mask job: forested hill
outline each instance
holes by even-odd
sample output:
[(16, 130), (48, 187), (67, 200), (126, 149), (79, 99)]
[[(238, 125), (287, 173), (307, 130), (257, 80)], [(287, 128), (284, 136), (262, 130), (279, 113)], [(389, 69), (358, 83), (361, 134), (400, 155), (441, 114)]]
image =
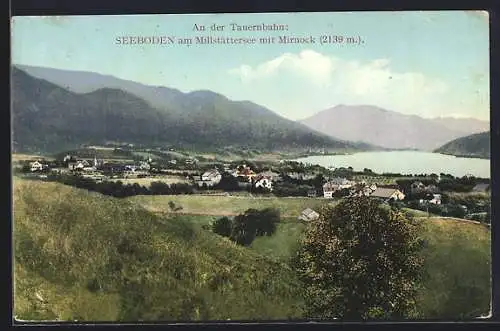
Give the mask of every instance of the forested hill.
[(459, 138), (451, 141), (437, 149), (433, 152), (444, 154), (469, 157), (490, 158), (490, 132), (489, 131)]
[(18, 152), (27, 151), (56, 151), (87, 143), (98, 144), (110, 141), (154, 145), (175, 145), (180, 147), (203, 148), (226, 146), (235, 146), (266, 150), (282, 150), (318, 148), (334, 151), (371, 149), (371, 146), (352, 143), (335, 139), (308, 128), (304, 125), (284, 118), (263, 107), (247, 101), (232, 101), (221, 95), (210, 91), (199, 91), (188, 93), (177, 92), (163, 108), (152, 106), (151, 103), (136, 95), (116, 88), (105, 87), (86, 93), (76, 93), (45, 80), (33, 77), (17, 67), (12, 68), (13, 128), (14, 150)]

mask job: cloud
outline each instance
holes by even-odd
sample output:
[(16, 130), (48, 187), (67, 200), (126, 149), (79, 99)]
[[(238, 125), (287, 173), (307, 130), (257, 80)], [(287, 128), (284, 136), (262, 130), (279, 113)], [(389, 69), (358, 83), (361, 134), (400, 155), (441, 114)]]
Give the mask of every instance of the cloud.
[[(283, 86), (286, 81), (294, 81), (287, 84), (295, 84), (296, 90), (302, 90), (303, 94), (295, 97), (297, 102), (311, 91), (315, 96), (319, 96), (322, 100), (316, 100), (317, 107), (330, 107), (338, 103), (351, 104), (371, 104), (401, 112), (420, 114), (424, 116), (432, 116), (442, 111), (445, 102), (450, 101), (445, 97), (451, 88), (443, 81), (418, 72), (399, 72), (392, 69), (390, 60), (385, 58), (368, 61), (345, 60), (334, 56), (328, 56), (312, 50), (305, 50), (297, 54), (285, 53), (273, 59), (253, 66), (244, 65), (231, 69), (229, 73), (240, 78), (243, 83), (253, 86), (272, 81)], [(298, 76), (304, 79), (292, 79)]]
[(311, 82), (320, 84), (329, 81), (335, 66), (336, 60), (333, 58), (329, 58), (317, 52), (309, 50), (305, 50), (297, 54), (285, 53), (276, 58), (260, 64), (253, 68), (248, 65), (242, 65), (229, 71), (231, 74), (239, 76), (243, 82), (251, 82), (262, 78), (274, 76), (281, 72), (285, 71), (292, 72), (303, 75), (309, 78)]

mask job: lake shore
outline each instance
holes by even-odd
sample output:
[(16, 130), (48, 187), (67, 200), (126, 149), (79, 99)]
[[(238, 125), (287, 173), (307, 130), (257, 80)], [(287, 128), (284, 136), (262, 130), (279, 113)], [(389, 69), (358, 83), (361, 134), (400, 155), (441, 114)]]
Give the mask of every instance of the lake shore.
[(459, 157), (436, 153), (420, 151), (373, 151), (371, 152), (361, 152), (344, 155), (332, 155), (310, 156), (302, 158), (298, 158), (290, 160), (300, 162), (319, 165), (328, 168), (346, 168), (351, 167), (356, 171), (362, 171), (366, 168), (378, 173), (398, 173), (403, 175), (418, 174), (439, 174), (444, 173), (459, 177), (470, 175), (483, 178), (490, 178), (491, 174), (490, 163), (487, 159), (467, 157)]

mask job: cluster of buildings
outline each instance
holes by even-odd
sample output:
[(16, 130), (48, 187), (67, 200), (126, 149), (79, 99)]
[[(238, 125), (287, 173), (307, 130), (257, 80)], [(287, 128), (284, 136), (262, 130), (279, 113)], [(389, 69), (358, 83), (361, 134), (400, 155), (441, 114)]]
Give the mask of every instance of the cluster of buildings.
[[(227, 165), (225, 165), (224, 170), (229, 173), (238, 180), (239, 185), (242, 187), (247, 187), (251, 186), (257, 188), (263, 188), (272, 191), (273, 187), (273, 182), (279, 181), (280, 176), (278, 173), (270, 171), (266, 171), (259, 173), (254, 172), (251, 168), (244, 164), (233, 170), (229, 169)], [(218, 184), (222, 178), (222, 173), (217, 169), (212, 169), (207, 171), (206, 171), (201, 175), (197, 181), (197, 185), (200, 187), (204, 186), (208, 187), (212, 187)]]
[(135, 177), (148, 174), (151, 167), (150, 163), (151, 159), (145, 161), (141, 161), (136, 163), (126, 164), (107, 162), (96, 158), (95, 156), (93, 160), (85, 159), (78, 159), (68, 155), (63, 158), (62, 163), (55, 165), (54, 163), (50, 163), (38, 160), (30, 163), (30, 168), (31, 172), (41, 172), (50, 170), (50, 171), (58, 173), (79, 173), (83, 175), (83, 177), (99, 180), (105, 177), (103, 173), (119, 173), (126, 177)]
[(336, 192), (348, 189), (348, 196), (352, 197), (357, 196), (369, 196), (386, 200), (403, 200), (406, 195), (397, 188), (391, 187), (379, 187), (375, 184), (367, 184), (364, 182), (360, 182), (360, 183), (342, 178), (333, 178), (323, 185), (323, 194), (324, 198), (332, 198)]

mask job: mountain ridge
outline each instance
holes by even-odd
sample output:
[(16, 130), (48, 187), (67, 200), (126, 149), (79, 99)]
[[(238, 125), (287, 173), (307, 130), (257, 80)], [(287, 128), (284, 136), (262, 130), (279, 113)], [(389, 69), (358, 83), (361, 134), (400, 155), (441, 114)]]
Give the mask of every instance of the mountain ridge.
[[(100, 143), (106, 140), (151, 144), (168, 144), (201, 148), (227, 145), (232, 146), (248, 146), (267, 150), (325, 148), (331, 150), (357, 150), (370, 147), (336, 139), (310, 129), (304, 125), (279, 116), (270, 110), (254, 103), (233, 101), (220, 94), (206, 90), (194, 91), (190, 93), (174, 92), (168, 103), (160, 109), (153, 107), (150, 102), (138, 95), (112, 85), (83, 93), (75, 93), (45, 79), (37, 78), (14, 66), (12, 70), (12, 85), (15, 149), (46, 149), (52, 145), (60, 145), (62, 136), (69, 144)], [(159, 89), (152, 90), (138, 83), (133, 86), (141, 86), (148, 94)]]
[(345, 105), (341, 104), (321, 111), (313, 115), (299, 121), (314, 130), (349, 141), (361, 141), (386, 148), (395, 149), (415, 149), (431, 151), (449, 141), (481, 130), (485, 127), (489, 127), (489, 123), (478, 121), (474, 127), (465, 127), (461, 119), (427, 119), (414, 114), (408, 115), (385, 109), (377, 106), (367, 105)]
[(490, 131), (487, 131), (458, 138), (453, 140), (434, 150), (435, 153), (439, 153), (443, 154), (454, 155), (460, 157), (469, 157), (490, 158), (490, 143)]

